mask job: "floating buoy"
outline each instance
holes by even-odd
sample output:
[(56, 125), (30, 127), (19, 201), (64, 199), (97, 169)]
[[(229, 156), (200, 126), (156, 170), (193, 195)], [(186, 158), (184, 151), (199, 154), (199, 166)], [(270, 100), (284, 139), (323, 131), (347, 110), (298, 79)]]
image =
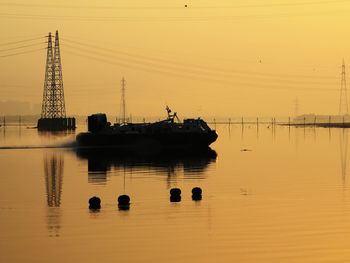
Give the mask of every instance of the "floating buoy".
[(130, 197), (127, 195), (120, 195), (118, 198), (118, 205), (130, 205)]
[(171, 189), (170, 190), (170, 195), (173, 196), (181, 196), (181, 189), (177, 188), (173, 188)]
[(121, 210), (129, 210), (130, 206), (130, 197), (127, 195), (120, 195), (118, 198), (118, 208)]
[(170, 190), (170, 202), (180, 202), (181, 200), (181, 189), (177, 188), (173, 188), (171, 189)]
[(198, 187), (194, 187), (192, 190), (192, 200), (197, 201), (201, 200), (202, 198), (202, 189)]
[(199, 187), (194, 187), (192, 190), (192, 195), (202, 195), (202, 189)]
[(98, 197), (94, 196), (90, 198), (89, 201), (89, 209), (100, 209), (101, 207), (101, 199)]

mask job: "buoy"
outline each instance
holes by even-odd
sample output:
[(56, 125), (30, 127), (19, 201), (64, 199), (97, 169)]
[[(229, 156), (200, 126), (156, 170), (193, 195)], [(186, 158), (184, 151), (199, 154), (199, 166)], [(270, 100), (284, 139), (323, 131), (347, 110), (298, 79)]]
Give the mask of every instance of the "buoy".
[(130, 197), (127, 195), (120, 195), (118, 198), (118, 205), (130, 205)]
[(173, 196), (181, 196), (181, 189), (177, 188), (173, 188), (171, 189), (170, 190), (170, 195)]
[(98, 197), (94, 196), (90, 198), (89, 201), (89, 209), (100, 209), (101, 207), (101, 199)]
[(192, 200), (197, 201), (201, 200), (202, 198), (202, 189), (198, 187), (194, 187), (192, 190)]
[(119, 210), (129, 210), (130, 206), (130, 197), (127, 195), (120, 195), (118, 198), (118, 206)]
[(170, 190), (170, 202), (180, 202), (181, 200), (181, 189), (177, 188), (173, 188), (171, 189)]
[(198, 187), (194, 187), (192, 190), (192, 195), (202, 195), (202, 189)]

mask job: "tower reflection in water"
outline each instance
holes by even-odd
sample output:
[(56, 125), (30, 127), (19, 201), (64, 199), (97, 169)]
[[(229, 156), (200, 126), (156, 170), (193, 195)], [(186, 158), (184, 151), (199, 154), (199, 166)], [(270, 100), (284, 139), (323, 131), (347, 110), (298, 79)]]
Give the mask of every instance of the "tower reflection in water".
[(89, 182), (99, 184), (107, 182), (107, 175), (110, 170), (119, 170), (125, 172), (126, 169), (132, 173), (133, 171), (150, 172), (159, 175), (163, 175), (169, 182), (176, 177), (176, 171), (183, 170), (184, 176), (189, 176), (198, 177), (203, 176), (204, 172), (210, 164), (215, 162), (218, 154), (213, 150), (208, 148), (200, 151), (178, 151), (174, 152), (162, 151), (158, 152), (130, 151), (111, 149), (77, 149), (77, 156), (82, 159), (88, 161), (88, 170)]
[(342, 181), (344, 188), (346, 185), (346, 179), (347, 167), (348, 143), (348, 129), (340, 129), (339, 132), (340, 151), (341, 163), (341, 173)]
[(49, 236), (58, 237), (60, 232), (61, 224), (61, 213), (60, 209), (62, 188), (63, 178), (64, 162), (63, 155), (59, 153), (49, 153), (44, 156), (44, 171), (46, 187), (47, 203), (48, 208), (47, 213), (47, 221), (49, 233)]

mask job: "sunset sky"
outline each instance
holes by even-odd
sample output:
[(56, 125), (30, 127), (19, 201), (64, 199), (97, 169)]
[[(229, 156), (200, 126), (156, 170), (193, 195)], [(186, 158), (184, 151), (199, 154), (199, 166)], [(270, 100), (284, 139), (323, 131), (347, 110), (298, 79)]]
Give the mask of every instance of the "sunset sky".
[(53, 2), (43, 1), (8, 1), (0, 0), (0, 101), (13, 100), (41, 103), (45, 70), (46, 50), (45, 35), (59, 30), (67, 114), (89, 114), (95, 112), (105, 112), (109, 114), (120, 114), (120, 80), (124, 75), (126, 83), (127, 112), (132, 115), (153, 116), (163, 115), (166, 104), (183, 116), (285, 116), (294, 115), (296, 97), (299, 102), (299, 113), (337, 114), (339, 101), (341, 63), (344, 58), (350, 75), (350, 0), (276, 0), (254, 1), (250, 0), (186, 1), (173, 0), (89, 1), (65, 0)]

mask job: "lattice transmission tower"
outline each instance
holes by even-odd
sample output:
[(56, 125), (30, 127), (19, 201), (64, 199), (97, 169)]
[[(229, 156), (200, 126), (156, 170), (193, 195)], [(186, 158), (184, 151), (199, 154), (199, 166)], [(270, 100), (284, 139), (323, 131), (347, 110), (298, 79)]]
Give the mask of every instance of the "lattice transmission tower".
[(123, 77), (121, 81), (121, 102), (120, 107), (121, 117), (121, 121), (122, 123), (126, 123), (127, 122), (126, 117), (126, 107), (125, 90), (125, 78)]
[(48, 38), (48, 44), (46, 66), (44, 87), (42, 109), (41, 118), (66, 118), (65, 104), (62, 71), (61, 58), (60, 54), (59, 41), (58, 31), (56, 31), (55, 39), (54, 52), (52, 45), (52, 37), (50, 32)]
[(345, 63), (343, 59), (341, 78), (341, 87), (340, 94), (339, 111), (339, 115), (347, 115), (348, 113), (348, 108), (347, 91), (346, 82)]
[(299, 113), (299, 101), (297, 96), (295, 100), (295, 105), (294, 105), (295, 107), (294, 111), (295, 109), (295, 117), (298, 117)]

